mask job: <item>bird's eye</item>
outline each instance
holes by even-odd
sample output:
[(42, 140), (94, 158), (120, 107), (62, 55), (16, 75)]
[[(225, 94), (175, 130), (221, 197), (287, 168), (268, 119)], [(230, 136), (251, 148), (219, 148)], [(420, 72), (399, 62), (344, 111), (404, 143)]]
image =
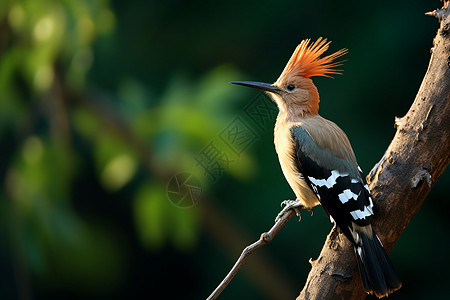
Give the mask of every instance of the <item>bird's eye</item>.
[(288, 91), (293, 91), (295, 89), (295, 85), (291, 84), (288, 84), (286, 87)]

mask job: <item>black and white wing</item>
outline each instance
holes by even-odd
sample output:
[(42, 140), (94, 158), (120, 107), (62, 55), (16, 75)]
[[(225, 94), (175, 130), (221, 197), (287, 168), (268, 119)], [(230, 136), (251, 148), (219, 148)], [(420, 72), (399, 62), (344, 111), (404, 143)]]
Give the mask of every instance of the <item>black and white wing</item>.
[(291, 132), (295, 148), (294, 155), (294, 159), (299, 171), (303, 176), (307, 183), (314, 192), (317, 197), (332, 221), (334, 220), (341, 230), (351, 241), (355, 242), (351, 232), (353, 227), (352, 223), (360, 226), (364, 226), (370, 224), (370, 219), (373, 214), (373, 203), (368, 186), (361, 170), (356, 164), (351, 161), (337, 157), (330, 149), (321, 149), (317, 144), (303, 127), (299, 126), (291, 127)]

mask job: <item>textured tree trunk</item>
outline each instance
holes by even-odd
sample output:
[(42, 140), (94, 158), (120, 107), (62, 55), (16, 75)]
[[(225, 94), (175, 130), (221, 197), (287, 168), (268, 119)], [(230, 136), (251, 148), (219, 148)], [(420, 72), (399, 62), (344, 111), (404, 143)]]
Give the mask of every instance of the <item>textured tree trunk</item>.
[[(386, 250), (390, 251), (411, 219), (416, 214), (432, 187), (449, 163), (450, 155), (450, 14), (447, 1), (445, 1), (444, 8), (427, 14), (437, 17), (440, 21), (440, 27), (434, 40), (434, 45), (428, 69), (412, 106), (404, 117), (396, 119), (396, 134), (382, 159), (374, 167), (367, 178), (375, 200), (375, 215), (374, 226)], [(366, 295), (363, 289), (355, 255), (350, 242), (334, 227), (328, 236), (318, 259), (311, 262), (312, 267), (304, 287), (297, 299), (364, 299)]]

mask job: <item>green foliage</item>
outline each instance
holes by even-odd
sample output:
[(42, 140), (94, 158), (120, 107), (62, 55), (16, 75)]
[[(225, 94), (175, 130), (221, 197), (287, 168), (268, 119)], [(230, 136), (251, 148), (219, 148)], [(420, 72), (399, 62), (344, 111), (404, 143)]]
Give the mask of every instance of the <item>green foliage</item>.
[[(83, 287), (99, 288), (103, 285), (112, 286), (118, 279), (118, 275), (123, 263), (118, 252), (120, 248), (116, 241), (112, 240), (107, 232), (93, 223), (81, 219), (74, 211), (70, 203), (70, 186), (75, 169), (74, 153), (62, 145), (54, 142), (48, 142), (36, 136), (27, 138), (14, 160), (8, 171), (6, 185), (11, 203), (9, 210), (11, 215), (16, 251), (20, 254), (32, 273), (44, 280), (45, 284), (58, 284), (67, 285), (72, 282)], [(100, 286), (92, 286), (93, 281), (95, 281)]]
[(154, 250), (160, 250), (164, 245), (167, 240), (171, 240), (176, 248), (183, 251), (192, 250), (195, 245), (198, 234), (198, 222), (195, 210), (181, 209), (173, 205), (167, 200), (166, 187), (155, 183), (144, 183), (139, 189), (134, 200), (134, 213), (136, 225), (140, 239), (145, 246)]
[[(204, 146), (211, 142), (233, 117), (237, 94), (231, 86), (223, 84), (242, 75), (226, 64), (216, 68), (197, 81), (182, 75), (175, 76), (158, 99), (138, 79), (128, 77), (117, 87), (117, 97), (109, 97), (111, 109), (93, 109), (97, 103), (67, 103), (69, 94), (85, 93), (86, 77), (94, 59), (92, 45), (100, 36), (111, 34), (115, 23), (115, 17), (106, 1), (45, 1), (11, 1), (4, 3), (0, 19), (7, 23), (8, 45), (0, 49), (0, 132), (4, 139), (13, 134), (15, 138), (7, 144), (12, 150), (5, 172), (5, 209), (11, 214), (10, 223), (13, 248), (20, 263), (26, 265), (33, 278), (47, 286), (58, 286), (64, 289), (77, 289), (94, 294), (96, 290), (111, 290), (119, 280), (126, 259), (120, 244), (120, 234), (108, 230), (104, 220), (81, 215), (75, 204), (98, 199), (77, 199), (76, 183), (92, 169), (99, 186), (104, 192), (103, 196), (120, 193), (129, 186), (139, 186), (127, 192), (127, 200), (132, 212), (136, 234), (144, 248), (159, 252), (169, 244), (179, 251), (188, 252), (195, 249), (199, 233), (198, 212), (194, 209), (180, 209), (168, 201), (166, 188), (167, 178), (181, 171), (192, 173), (202, 181), (205, 191), (211, 185), (206, 175), (193, 158)], [(252, 158), (245, 152), (227, 171), (239, 178), (251, 174)], [(152, 167), (146, 165), (144, 156), (151, 153)], [(221, 145), (225, 154), (231, 157), (232, 151)]]
[[(56, 89), (62, 77), (67, 77), (67, 85), (76, 88), (82, 87), (92, 62), (92, 44), (97, 36), (110, 33), (114, 25), (114, 16), (106, 1), (3, 1), (0, 11), (1, 29), (6, 41), (0, 48), (0, 135), (5, 145), (12, 150), (5, 152), (9, 157), (3, 173), (6, 200), (9, 204), (3, 207), (7, 212), (13, 251), (17, 254), (15, 264), (24, 264), (32, 276), (45, 285), (52, 286), (79, 286), (83, 290), (111, 289), (117, 282), (123, 267), (123, 259), (120, 254), (120, 245), (105, 228), (82, 218), (74, 209), (71, 194), (75, 178), (81, 171), (79, 165), (82, 158), (68, 139), (67, 114), (72, 115), (57, 105), (59, 100)], [(114, 187), (122, 183), (131, 174), (122, 175), (121, 179), (114, 178), (114, 165), (105, 171), (106, 181), (114, 181)], [(58, 74), (58, 64), (63, 72)], [(55, 114), (66, 114), (62, 118)]]

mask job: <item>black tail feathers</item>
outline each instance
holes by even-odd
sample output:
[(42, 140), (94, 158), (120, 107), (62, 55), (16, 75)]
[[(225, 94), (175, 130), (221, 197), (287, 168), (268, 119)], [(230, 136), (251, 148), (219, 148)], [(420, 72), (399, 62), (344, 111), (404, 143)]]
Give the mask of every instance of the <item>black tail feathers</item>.
[(363, 231), (358, 232), (359, 237), (358, 246), (354, 248), (357, 255), (358, 263), (364, 288), (368, 293), (373, 294), (379, 298), (386, 296), (401, 287), (401, 282), (397, 275), (395, 270), (389, 258), (375, 232), (371, 229), (372, 233), (371, 235)]

